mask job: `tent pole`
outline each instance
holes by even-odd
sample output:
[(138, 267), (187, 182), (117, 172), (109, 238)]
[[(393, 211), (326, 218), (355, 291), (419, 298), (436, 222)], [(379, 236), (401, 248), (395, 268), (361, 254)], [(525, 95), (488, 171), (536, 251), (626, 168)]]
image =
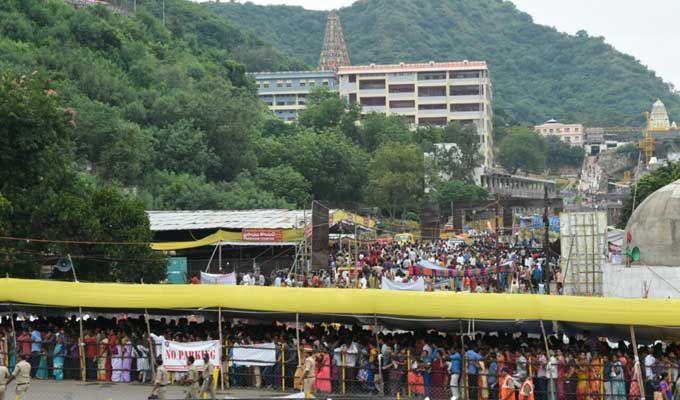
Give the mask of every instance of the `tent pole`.
[(218, 270), (221, 271), (222, 265), (222, 241), (220, 241), (218, 245), (219, 246), (218, 263)]
[(145, 319), (147, 331), (148, 341), (150, 346), (149, 353), (151, 357), (151, 366), (152, 376), (156, 377), (155, 376), (156, 372), (156, 359), (157, 355), (155, 353), (155, 344), (151, 336), (150, 322), (149, 319), (148, 309), (145, 309)]
[(296, 336), (297, 344), (298, 362), (298, 366), (302, 365), (301, 355), (300, 338), (299, 316), (299, 313), (296, 313)]
[[(224, 341), (223, 342), (222, 320), (222, 314), (221, 307), (218, 307), (218, 327), (219, 335), (220, 347), (223, 345)], [(221, 384), (221, 390), (224, 391), (225, 389), (225, 372), (223, 368), (222, 369), (221, 361), (223, 360), (219, 360), (220, 364)], [(225, 345), (225, 352), (228, 352), (228, 347), (227, 349)]]
[(83, 316), (82, 307), (79, 307), (79, 331), (80, 335), (79, 340), (79, 354), (80, 358), (81, 376), (82, 382), (86, 382), (86, 365), (85, 356), (84, 339), (83, 320)]
[(641, 370), (641, 364), (642, 360), (639, 359), (638, 348), (635, 332), (634, 326), (630, 324), (629, 329), (630, 329), (631, 343), (633, 347), (634, 355), (635, 359), (634, 366), (638, 379), (638, 384), (643, 394), (644, 394), (644, 389), (645, 387), (642, 379)]
[(18, 350), (17, 346), (16, 331), (15, 329), (14, 316), (13, 310), (11, 304), (10, 306), (10, 321), (12, 332), (12, 336), (14, 348), (15, 354)]
[(379, 328), (377, 316), (378, 315), (374, 314), (374, 330), (377, 352), (378, 350), (378, 369), (379, 383), (380, 381), (379, 388), (379, 392), (382, 397), (384, 388), (383, 378), (382, 367), (381, 361), (382, 361), (381, 349), (379, 343)]
[(205, 271), (206, 273), (209, 272), (211, 263), (217, 250), (217, 247), (215, 247), (212, 253), (208, 263)]
[[(549, 363), (550, 358), (549, 353), (549, 349), (548, 342), (543, 320), (541, 318), (540, 323), (541, 328), (545, 349), (546, 353), (546, 357)], [(554, 389), (552, 382), (549, 379), (549, 382), (548, 382), (550, 398), (553, 399), (555, 398)]]

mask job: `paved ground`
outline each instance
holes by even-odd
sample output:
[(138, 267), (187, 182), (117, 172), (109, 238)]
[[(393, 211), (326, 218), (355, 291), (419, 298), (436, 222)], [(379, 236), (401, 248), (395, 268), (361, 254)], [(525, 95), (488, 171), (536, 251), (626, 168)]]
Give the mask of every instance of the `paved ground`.
[[(90, 383), (84, 384), (71, 381), (58, 382), (54, 381), (33, 381), (25, 400), (147, 400), (151, 390), (151, 386), (138, 384), (110, 384)], [(218, 394), (218, 399), (234, 398), (247, 399), (266, 397), (280, 397), (286, 395), (279, 392), (273, 392), (250, 390), (230, 390)], [(181, 387), (172, 387), (167, 391), (166, 400), (178, 400), (185, 398)], [(14, 399), (14, 383), (8, 386), (6, 399)]]

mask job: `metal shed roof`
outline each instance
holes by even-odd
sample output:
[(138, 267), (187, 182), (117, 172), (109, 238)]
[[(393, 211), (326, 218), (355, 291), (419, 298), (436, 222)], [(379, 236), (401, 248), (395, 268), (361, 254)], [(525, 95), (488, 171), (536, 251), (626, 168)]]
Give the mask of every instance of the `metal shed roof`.
[(276, 209), (260, 209), (258, 210), (207, 210), (185, 211), (147, 211), (151, 231), (173, 231), (199, 229), (237, 229), (250, 228), (273, 229), (304, 229), (304, 218), (311, 219), (311, 211)]

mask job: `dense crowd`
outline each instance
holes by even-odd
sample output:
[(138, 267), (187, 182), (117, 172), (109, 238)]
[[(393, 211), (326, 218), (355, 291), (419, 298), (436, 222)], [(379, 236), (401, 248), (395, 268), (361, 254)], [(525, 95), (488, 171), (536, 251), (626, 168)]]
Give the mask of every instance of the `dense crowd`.
[[(375, 289), (381, 288), (382, 278), (398, 283), (413, 283), (422, 278), (426, 291), (442, 290), (484, 293), (546, 293), (545, 280), (552, 281), (558, 294), (562, 293), (564, 277), (559, 267), (559, 257), (530, 247), (507, 247), (482, 240), (477, 240), (468, 245), (461, 242), (442, 241), (432, 243), (394, 244), (374, 244), (353, 253), (336, 247), (329, 257), (328, 268), (319, 272), (298, 274), (280, 272), (269, 278), (261, 273), (245, 272), (238, 275), (238, 284), (247, 285), (298, 287), (323, 287)], [(199, 283), (197, 278), (193, 283)]]
[[(298, 332), (293, 324), (277, 323), (262, 325), (236, 321), (223, 327), (224, 347), (222, 368), (225, 386), (314, 391), (318, 393), (407, 395), (437, 399), (500, 400), (613, 400), (622, 399), (677, 400), (680, 396), (678, 377), (678, 359), (680, 348), (672, 343), (655, 342), (651, 347), (639, 347), (639, 365), (634, 356), (634, 350), (627, 342), (612, 343), (584, 332), (576, 337), (551, 335), (546, 338), (517, 333), (470, 334), (426, 332), (374, 332), (356, 325), (328, 324), (303, 324)], [(122, 316), (115, 318), (91, 318), (85, 320), (83, 330), (85, 378), (91, 381), (112, 382), (151, 381), (151, 363), (163, 340), (189, 342), (216, 339), (219, 335), (216, 321), (190, 321), (186, 318), (150, 320), (149, 327), (153, 333), (149, 337), (144, 317)], [(12, 368), (19, 358), (26, 355), (32, 366), (31, 375), (37, 379), (82, 379), (79, 347), (79, 321), (74, 318), (18, 319), (14, 321), (16, 336), (7, 317), (0, 323), (0, 363)], [(233, 359), (233, 348), (253, 346), (264, 343), (275, 343), (276, 360), (267, 365), (250, 365), (244, 360)], [(187, 372), (172, 373), (171, 381), (177, 385), (187, 381)]]

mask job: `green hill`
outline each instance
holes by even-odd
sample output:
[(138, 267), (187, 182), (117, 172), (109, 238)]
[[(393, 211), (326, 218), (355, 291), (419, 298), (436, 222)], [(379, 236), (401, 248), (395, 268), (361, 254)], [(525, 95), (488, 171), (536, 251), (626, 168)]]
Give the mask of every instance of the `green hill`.
[[(552, 28), (536, 24), (528, 14), (519, 11), (509, 0), (361, 0), (339, 11), (351, 59), (354, 64), (466, 59), (487, 61), (490, 65), (495, 86), (496, 110), (517, 121), (535, 123), (551, 118), (594, 125), (639, 124), (643, 121), (641, 113), (651, 108), (651, 104), (659, 97), (665, 102), (671, 117), (680, 118), (680, 99), (663, 80), (633, 57), (619, 52), (599, 37), (590, 37), (583, 31), (574, 36), (561, 33)], [(256, 6), (251, 3), (241, 4), (232, 2), (205, 5), (216, 12), (228, 17), (243, 27), (256, 32), (259, 37), (291, 55), (298, 56), (311, 66), (316, 65), (322, 43), (326, 13), (285, 6)]]

